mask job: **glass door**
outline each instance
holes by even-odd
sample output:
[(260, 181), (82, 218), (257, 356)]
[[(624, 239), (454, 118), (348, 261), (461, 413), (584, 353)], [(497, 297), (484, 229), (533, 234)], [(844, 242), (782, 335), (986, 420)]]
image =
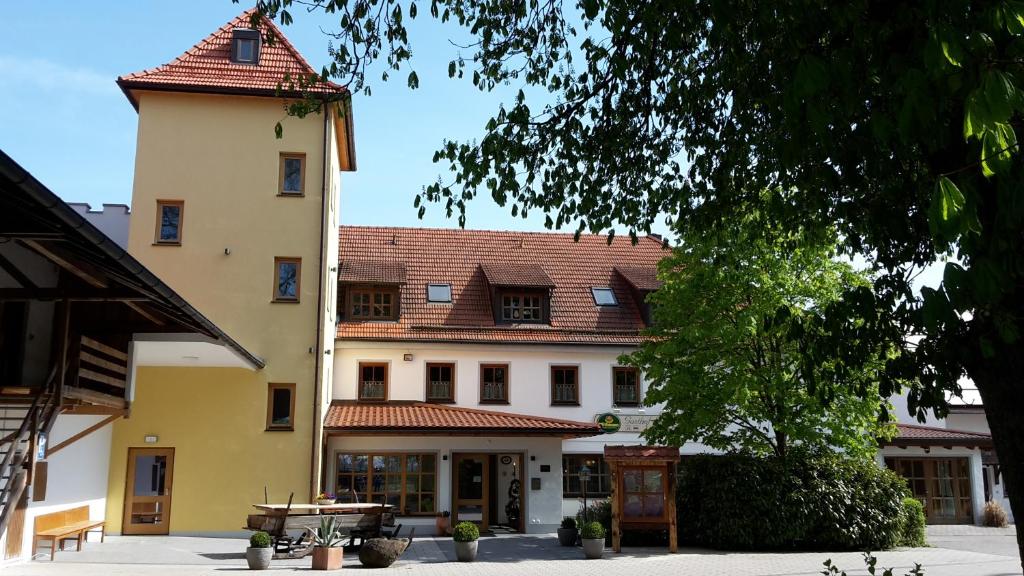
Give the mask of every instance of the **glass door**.
[(166, 535), (169, 531), (169, 525), (174, 452), (172, 448), (130, 448), (128, 455), (128, 467), (122, 532), (127, 535)]
[(469, 521), (478, 524), (481, 530), (486, 530), (489, 525), (489, 475), (488, 456), (477, 454), (454, 454), (452, 526), (461, 521)]

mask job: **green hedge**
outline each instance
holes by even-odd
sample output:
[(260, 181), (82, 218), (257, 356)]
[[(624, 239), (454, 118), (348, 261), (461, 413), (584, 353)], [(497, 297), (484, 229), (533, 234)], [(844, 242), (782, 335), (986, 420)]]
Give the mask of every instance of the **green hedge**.
[(733, 455), (715, 456), (705, 455), (689, 458), (681, 465), (677, 495), (680, 539), (688, 544), (723, 549), (761, 550), (769, 549), (818, 550), (875, 550), (892, 548), (903, 541), (906, 522), (902, 499), (908, 495), (903, 478), (871, 461), (853, 461), (834, 454), (811, 456), (791, 454), (784, 465), (775, 459)]
[(901, 539), (898, 545), (910, 547), (922, 547), (927, 546), (926, 535), (926, 519), (923, 505), (920, 501), (913, 497), (908, 497), (903, 499), (904, 522), (904, 526)]

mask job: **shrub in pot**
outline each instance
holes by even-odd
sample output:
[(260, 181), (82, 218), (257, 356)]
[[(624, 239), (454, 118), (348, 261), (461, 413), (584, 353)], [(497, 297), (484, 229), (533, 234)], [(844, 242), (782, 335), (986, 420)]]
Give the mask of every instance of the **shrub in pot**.
[(249, 542), (250, 546), (246, 549), (246, 558), (249, 569), (254, 570), (263, 570), (269, 568), (273, 553), (271, 537), (265, 532), (258, 531), (251, 535)]
[(477, 526), (471, 522), (463, 521), (456, 525), (453, 531), (453, 537), (456, 555), (459, 562), (470, 562), (475, 560), (477, 554), (478, 546), (479, 530)]
[(341, 568), (343, 559), (342, 538), (336, 527), (336, 518), (332, 516), (321, 516), (319, 528), (310, 531), (314, 547), (312, 554), (312, 570), (337, 570)]
[(602, 557), (605, 541), (605, 528), (598, 522), (594, 521), (588, 523), (583, 526), (580, 532), (585, 557), (589, 559), (597, 559)]
[(446, 510), (438, 513), (435, 522), (435, 530), (436, 536), (445, 536), (449, 533), (450, 527), (450, 512)]
[(983, 525), (989, 527), (1006, 527), (1008, 524), (1008, 515), (998, 502), (991, 500), (985, 504), (983, 511)]
[(560, 545), (565, 546), (571, 546), (575, 545), (578, 534), (577, 524), (575, 518), (569, 517), (564, 517), (561, 523), (561, 527), (557, 531), (557, 535)]

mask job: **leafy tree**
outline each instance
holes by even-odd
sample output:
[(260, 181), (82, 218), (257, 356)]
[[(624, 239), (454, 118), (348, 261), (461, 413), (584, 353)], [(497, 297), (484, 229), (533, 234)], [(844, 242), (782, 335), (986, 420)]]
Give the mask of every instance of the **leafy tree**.
[[(869, 0), (838, 3), (809, 0), (754, 1), (600, 0), (430, 0), (429, 16), (458, 24), (476, 40), (452, 61), (448, 74), (470, 78), (483, 91), (509, 83), (529, 89), (495, 113), (477, 141), (443, 142), (434, 159), (450, 166), (452, 179), (429, 186), (416, 198), (416, 206), (438, 202), (462, 221), (465, 204), (483, 190), (515, 216), (541, 211), (550, 227), (598, 231), (620, 226), (637, 235), (665, 216), (685, 233), (709, 234), (737, 216), (756, 191), (774, 187), (799, 193), (767, 209), (781, 226), (835, 227), (843, 254), (868, 256), (878, 273), (870, 299), (861, 301), (861, 316), (872, 306), (891, 326), (878, 322), (878, 337), (900, 346), (902, 354), (889, 360), (879, 391), (884, 396), (895, 392), (903, 378), (913, 378), (910, 407), (945, 414), (947, 392), (959, 393), (958, 379), (970, 376), (982, 396), (1015, 514), (1024, 514), (1024, 398), (1024, 361), (1020, 341), (1024, 320), (1024, 172), (1016, 136), (1024, 110), (1024, 4), (1018, 0), (926, 0), (898, 5)], [(368, 64), (383, 59), (391, 72), (407, 69), (412, 52), (406, 27), (419, 12), (414, 0), (307, 0), (302, 4), (340, 15), (332, 62), (324, 73), (362, 89)], [(941, 287), (916, 294), (911, 283), (919, 268), (949, 257)], [(285, 22), (291, 0), (259, 0), (261, 10)], [(545, 103), (532, 105), (526, 93), (548, 92)], [(1024, 533), (1017, 538), (1024, 558)]]
[[(654, 311), (653, 339), (624, 360), (639, 366), (651, 383), (646, 402), (665, 403), (665, 409), (646, 434), (649, 441), (678, 445), (694, 440), (724, 451), (734, 450), (785, 459), (790, 447), (841, 449), (853, 455), (870, 457), (876, 452), (878, 436), (892, 437), (894, 426), (879, 423), (879, 408), (887, 412), (887, 403), (880, 403), (877, 383), (890, 351), (869, 338), (861, 342), (861, 320), (847, 326), (829, 326), (823, 316), (847, 294), (869, 289), (869, 280), (846, 263), (834, 260), (835, 242), (774, 228), (754, 209), (712, 237), (690, 237), (661, 264), (664, 286), (650, 297)], [(810, 354), (808, 348), (824, 349), (814, 341), (834, 330), (842, 331), (844, 344), (827, 354)]]

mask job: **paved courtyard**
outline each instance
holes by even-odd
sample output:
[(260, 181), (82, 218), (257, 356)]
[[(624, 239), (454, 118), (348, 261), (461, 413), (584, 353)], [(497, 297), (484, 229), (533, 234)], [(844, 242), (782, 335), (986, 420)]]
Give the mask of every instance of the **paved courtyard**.
[[(828, 557), (851, 574), (866, 574), (860, 553), (733, 553), (687, 548), (672, 556), (663, 549), (625, 548), (622, 554), (607, 553), (603, 560), (584, 561), (580, 549), (559, 547), (553, 535), (496, 536), (481, 539), (478, 561), (470, 564), (456, 563), (450, 539), (417, 538), (405, 556), (391, 568), (375, 572), (383, 576), (397, 574), (420, 576), (525, 575), (562, 576), (604, 574), (620, 574), (628, 576), (810, 576), (820, 574), (823, 560)], [(104, 544), (89, 543), (83, 551), (58, 553), (56, 562), (45, 560), (3, 568), (3, 574), (12, 576), (59, 575), (92, 576), (149, 575), (208, 575), (245, 570), (244, 540), (185, 537), (110, 537)], [(900, 576), (916, 562), (923, 563), (928, 576), (1010, 576), (1022, 574), (1016, 547), (1015, 529), (992, 529), (966, 526), (928, 527), (932, 547), (879, 552), (880, 565), (897, 568)], [(305, 559), (273, 562), (272, 570), (279, 572), (309, 571), (311, 559)], [(345, 553), (344, 570), (361, 570), (355, 553)]]

